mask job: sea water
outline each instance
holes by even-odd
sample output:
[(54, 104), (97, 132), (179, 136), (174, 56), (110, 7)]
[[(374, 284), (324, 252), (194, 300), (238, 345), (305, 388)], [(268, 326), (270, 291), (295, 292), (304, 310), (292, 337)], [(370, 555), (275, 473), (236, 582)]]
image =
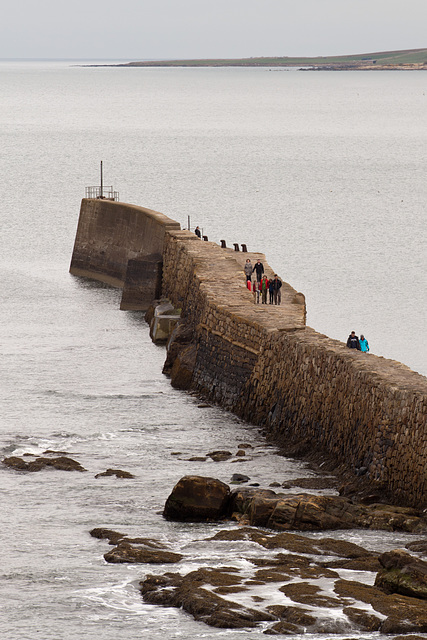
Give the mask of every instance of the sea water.
[[(199, 225), (210, 240), (245, 243), (250, 250), (261, 251), (280, 276), (306, 295), (309, 326), (343, 341), (353, 329), (366, 335), (375, 354), (400, 360), (423, 375), (427, 373), (425, 350), (425, 243), (427, 76), (420, 72), (292, 72), (270, 69), (135, 69), (80, 66), (79, 62), (0, 62), (1, 286), (0, 455), (42, 454), (46, 450), (62, 451), (82, 464), (86, 473), (47, 470), (27, 475), (0, 466), (2, 557), (0, 592), (3, 636), (11, 640), (39, 637), (48, 640), (76, 637), (86, 640), (124, 638), (262, 638), (262, 631), (229, 631), (208, 628), (180, 611), (143, 604), (136, 584), (148, 573), (191, 569), (211, 563), (221, 564), (230, 547), (235, 565), (244, 569), (250, 554), (262, 554), (250, 543), (214, 544), (203, 541), (224, 525), (193, 525), (165, 522), (160, 513), (173, 484), (185, 474), (213, 475), (228, 483), (233, 472), (244, 472), (263, 487), (311, 473), (304, 464), (278, 457), (254, 427), (215, 407), (202, 407), (196, 397), (173, 389), (161, 372), (166, 351), (151, 343), (142, 313), (119, 311), (120, 291), (68, 275), (81, 198), (86, 186), (99, 184), (99, 162), (104, 162), (104, 184), (112, 184), (124, 201), (158, 210), (192, 228)], [(91, 538), (88, 531), (97, 525), (159, 540), (186, 556), (181, 568), (107, 564), (103, 559), (108, 543)], [(235, 452), (242, 441), (252, 445), (249, 465), (188, 461), (219, 448)], [(378, 551), (405, 544), (406, 537), (382, 532), (340, 534)], [(94, 476), (110, 467), (131, 471), (133, 480)]]

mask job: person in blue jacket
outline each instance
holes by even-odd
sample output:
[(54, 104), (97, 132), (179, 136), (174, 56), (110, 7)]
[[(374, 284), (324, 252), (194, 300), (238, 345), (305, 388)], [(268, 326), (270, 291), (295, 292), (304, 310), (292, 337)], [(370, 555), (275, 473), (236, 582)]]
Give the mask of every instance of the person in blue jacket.
[(365, 335), (361, 334), (359, 342), (360, 346), (360, 350), (363, 352), (369, 352), (369, 345), (367, 339), (363, 336)]

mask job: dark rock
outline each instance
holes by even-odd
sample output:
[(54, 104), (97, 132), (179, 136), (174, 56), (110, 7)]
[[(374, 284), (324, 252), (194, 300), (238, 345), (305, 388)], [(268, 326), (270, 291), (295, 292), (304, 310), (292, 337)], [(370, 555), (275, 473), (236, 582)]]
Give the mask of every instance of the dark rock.
[(98, 539), (107, 539), (110, 544), (117, 544), (118, 541), (126, 537), (126, 535), (107, 528), (102, 528), (98, 527), (91, 530), (90, 535)]
[(380, 589), (352, 581), (342, 580), (336, 580), (334, 588), (335, 592), (341, 596), (370, 604), (374, 610), (387, 617), (381, 624), (380, 632), (385, 634), (398, 633), (427, 633), (427, 609), (424, 600), (409, 597), (398, 594), (386, 594)]
[(166, 502), (163, 515), (166, 519), (190, 522), (219, 520), (224, 517), (227, 511), (229, 495), (229, 486), (215, 478), (196, 476), (185, 476), (176, 484), (172, 492)]
[[(194, 330), (190, 325), (186, 324), (181, 321), (174, 328), (171, 335), (168, 346), (167, 354), (163, 369), (163, 374), (170, 375), (175, 361), (180, 353), (190, 346), (192, 344), (194, 337)], [(153, 311), (152, 317), (154, 317), (154, 309)]]
[(237, 457), (241, 456), (245, 456), (246, 454), (245, 450), (241, 449), (240, 449), (236, 452), (235, 456)]
[(312, 614), (312, 612), (306, 609), (292, 606), (276, 605), (267, 606), (268, 611), (279, 618), (280, 620), (289, 622), (300, 627), (308, 627), (314, 625), (316, 618)]
[(306, 493), (286, 495), (264, 490), (242, 494), (242, 490), (232, 491), (230, 503), (235, 511), (244, 516), (247, 523), (251, 525), (283, 530), (317, 531), (330, 529), (334, 530), (354, 528), (378, 529), (392, 531), (397, 530), (411, 532), (427, 530), (427, 521), (425, 517), (421, 517), (414, 509), (381, 504), (366, 505), (354, 504), (347, 498), (340, 496), (310, 495)]
[(189, 461), (204, 462), (208, 459), (206, 457), (196, 456), (188, 458), (190, 459), (187, 460)]
[(342, 610), (352, 623), (353, 622), (361, 631), (379, 631), (381, 624), (381, 619), (374, 615), (369, 613), (365, 610), (358, 609), (353, 607), (346, 607)]
[(113, 469), (109, 468), (104, 472), (96, 474), (95, 477), (96, 478), (107, 476), (111, 476), (115, 475), (118, 478), (135, 478), (135, 476), (129, 472), (118, 469)]
[(321, 607), (332, 608), (338, 608), (345, 604), (345, 600), (324, 595), (320, 592), (320, 588), (316, 585), (305, 582), (298, 582), (281, 586), (279, 590), (292, 600), (299, 603)]
[(125, 540), (119, 542), (119, 544), (104, 555), (104, 559), (110, 563), (133, 563), (162, 564), (177, 563), (184, 557), (180, 554), (158, 549), (146, 548), (138, 548), (132, 546)]
[(242, 483), (248, 482), (250, 479), (250, 477), (243, 474), (236, 473), (232, 475), (231, 482), (235, 482)]
[(419, 541), (414, 541), (405, 545), (405, 548), (411, 551), (427, 556), (427, 540), (421, 540)]
[(425, 636), (423, 636), (412, 634), (406, 634), (408, 635), (401, 636), (397, 636), (391, 639), (394, 640), (425, 640)]
[(184, 349), (180, 350), (174, 361), (170, 374), (171, 380), (171, 384), (175, 389), (186, 390), (190, 389), (196, 360), (197, 352), (196, 345), (191, 344), (191, 345)]
[[(219, 578), (220, 570), (208, 571), (202, 569), (183, 576), (176, 574), (166, 574), (162, 576), (148, 576), (140, 584), (140, 588), (144, 601), (153, 604), (159, 604), (181, 608), (192, 615), (194, 619), (217, 628), (254, 628), (258, 622), (275, 620), (273, 616), (267, 612), (262, 612), (244, 607), (221, 597), (209, 589), (205, 589), (202, 585), (225, 580), (229, 581), (231, 577), (225, 578), (229, 573), (230, 569), (225, 569), (223, 578)], [(224, 584), (216, 586), (233, 586)], [(233, 575), (230, 580), (235, 580)]]
[(52, 467), (59, 470), (70, 471), (79, 471), (81, 472), (86, 471), (79, 463), (72, 459), (65, 456), (63, 456), (52, 458), (39, 457), (29, 462), (25, 462), (22, 458), (12, 456), (3, 460), (3, 464), (12, 468), (19, 470), (23, 470), (33, 472), (39, 471), (47, 467)]
[(229, 459), (232, 455), (233, 454), (229, 451), (221, 450), (223, 451), (215, 451), (207, 454), (207, 457), (210, 457), (213, 461), (218, 462), (225, 461)]
[(26, 462), (21, 458), (15, 456), (11, 456), (3, 459), (2, 463), (7, 466), (18, 470), (28, 470), (28, 463)]
[(376, 576), (375, 585), (387, 593), (397, 593), (414, 598), (427, 599), (427, 563), (413, 556), (402, 550), (398, 549), (393, 551), (382, 554), (379, 558), (382, 568)]
[(338, 484), (337, 478), (333, 477), (329, 477), (317, 476), (316, 477), (306, 478), (300, 478), (290, 481), (286, 481), (281, 484), (282, 488), (286, 489), (290, 489), (296, 487), (303, 489), (319, 490), (330, 489), (336, 489)]

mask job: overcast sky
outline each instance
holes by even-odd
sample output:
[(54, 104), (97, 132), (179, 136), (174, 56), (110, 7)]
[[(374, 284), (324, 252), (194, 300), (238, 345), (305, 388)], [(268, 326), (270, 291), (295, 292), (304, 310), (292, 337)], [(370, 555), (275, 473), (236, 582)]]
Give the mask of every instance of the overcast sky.
[(270, 56), (306, 56), (346, 54), (427, 47), (427, 0), (162, 0), (12, 0), (3, 7), (0, 28), (0, 58), (66, 58), (143, 60), (148, 59)]

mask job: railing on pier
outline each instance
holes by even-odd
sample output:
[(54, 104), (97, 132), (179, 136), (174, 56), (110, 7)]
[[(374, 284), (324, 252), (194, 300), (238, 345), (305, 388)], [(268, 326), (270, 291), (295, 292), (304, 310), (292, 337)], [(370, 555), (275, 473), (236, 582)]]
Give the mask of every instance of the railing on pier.
[(85, 192), (85, 197), (88, 198), (105, 199), (115, 201), (119, 201), (119, 191), (114, 191), (113, 186), (89, 186), (91, 187), (86, 187)]

